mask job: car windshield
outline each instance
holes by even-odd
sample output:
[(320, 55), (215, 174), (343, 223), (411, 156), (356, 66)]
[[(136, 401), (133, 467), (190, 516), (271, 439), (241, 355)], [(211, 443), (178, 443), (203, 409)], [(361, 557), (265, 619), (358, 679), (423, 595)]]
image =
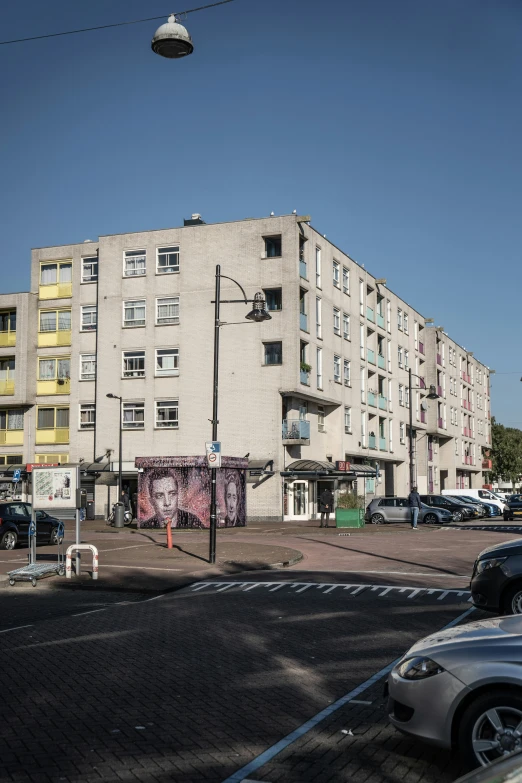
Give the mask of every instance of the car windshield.
[(460, 497), (449, 496), (445, 496), (448, 500), (459, 505), (466, 505), (465, 501)]

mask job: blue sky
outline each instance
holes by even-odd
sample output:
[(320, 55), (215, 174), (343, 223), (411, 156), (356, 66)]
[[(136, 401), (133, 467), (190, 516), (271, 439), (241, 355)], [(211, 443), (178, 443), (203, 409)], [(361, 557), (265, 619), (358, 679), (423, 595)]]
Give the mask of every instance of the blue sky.
[[(177, 63), (158, 58), (149, 49), (156, 22), (0, 48), (2, 122), (0, 126), (1, 213), (4, 251), (2, 291), (28, 290), (30, 248), (93, 239), (104, 234), (180, 225), (192, 212), (201, 212), (208, 223), (296, 210), (312, 216), (313, 225), (423, 313), (445, 327), (446, 331), (498, 373), (492, 380), (493, 412), (501, 422), (522, 428), (520, 339), (522, 162), (521, 158), (522, 6), (519, 0), (324, 0), (236, 0), (228, 5), (189, 15), (186, 22), (194, 40), (195, 54)], [(142, 0), (49, 0), (45, 3), (28, 0), (22, 5), (9, 2), (2, 10), (2, 40), (163, 14), (200, 4), (185, 0), (178, 6)]]

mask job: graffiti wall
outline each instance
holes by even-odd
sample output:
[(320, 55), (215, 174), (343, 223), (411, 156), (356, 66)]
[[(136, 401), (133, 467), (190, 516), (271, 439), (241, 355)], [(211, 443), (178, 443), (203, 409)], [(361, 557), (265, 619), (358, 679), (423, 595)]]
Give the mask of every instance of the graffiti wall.
[[(211, 471), (207, 468), (206, 457), (140, 457), (135, 460), (136, 467), (140, 469), (138, 485), (138, 528), (165, 528), (169, 520), (172, 528), (208, 528), (210, 524), (210, 511)], [(245, 526), (246, 522), (246, 479), (247, 459), (222, 456), (222, 467), (217, 470), (217, 510), (219, 527)]]

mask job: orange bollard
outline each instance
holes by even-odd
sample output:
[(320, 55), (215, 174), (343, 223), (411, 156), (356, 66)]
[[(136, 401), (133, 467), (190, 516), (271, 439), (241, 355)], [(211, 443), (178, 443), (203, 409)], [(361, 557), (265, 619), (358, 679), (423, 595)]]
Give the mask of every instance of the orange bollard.
[(172, 530), (171, 526), (172, 520), (169, 518), (167, 518), (167, 546), (168, 550), (173, 548), (172, 537)]

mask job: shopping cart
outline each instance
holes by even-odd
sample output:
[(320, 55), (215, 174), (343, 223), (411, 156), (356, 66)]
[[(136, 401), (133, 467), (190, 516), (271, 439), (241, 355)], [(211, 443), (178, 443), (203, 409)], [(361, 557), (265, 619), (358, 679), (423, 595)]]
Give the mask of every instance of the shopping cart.
[(37, 579), (55, 575), (65, 576), (64, 535), (65, 533), (63, 521), (59, 521), (57, 532), (58, 550), (58, 558), (56, 562), (48, 562), (36, 563), (36, 524), (33, 519), (29, 526), (28, 536), (29, 552), (29, 563), (25, 566), (8, 572), (9, 579), (9, 583), (12, 587), (16, 581), (30, 581), (33, 587), (37, 587)]

